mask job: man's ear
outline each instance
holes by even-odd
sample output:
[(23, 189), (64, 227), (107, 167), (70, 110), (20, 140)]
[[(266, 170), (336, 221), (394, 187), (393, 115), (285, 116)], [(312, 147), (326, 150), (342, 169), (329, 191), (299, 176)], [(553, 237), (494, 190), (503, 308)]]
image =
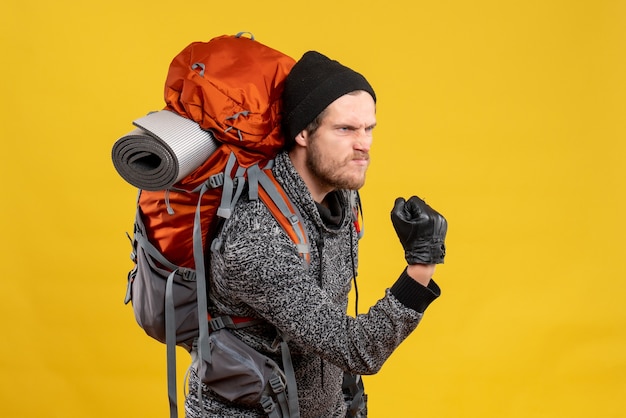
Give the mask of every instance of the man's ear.
[(308, 138), (308, 133), (306, 130), (302, 130), (295, 138), (295, 142), (299, 145), (305, 147), (307, 146)]

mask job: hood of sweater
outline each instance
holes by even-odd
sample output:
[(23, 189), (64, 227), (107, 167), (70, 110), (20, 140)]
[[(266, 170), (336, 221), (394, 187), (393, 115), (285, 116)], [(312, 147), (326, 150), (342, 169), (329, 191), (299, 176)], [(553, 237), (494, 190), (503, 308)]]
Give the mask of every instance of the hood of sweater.
[(333, 225), (337, 219), (332, 222), (325, 222), (320, 214), (320, 210), (317, 203), (313, 200), (312, 196), (306, 184), (295, 168), (287, 152), (283, 151), (276, 156), (273, 171), (276, 178), (294, 204), (302, 211), (301, 216), (308, 218), (319, 230), (324, 230), (330, 233), (339, 231), (345, 227), (351, 221), (350, 200), (351, 191), (339, 190), (331, 193), (336, 194), (330, 198), (339, 204), (323, 216), (326, 218), (330, 215), (336, 218), (339, 218), (339, 222)]

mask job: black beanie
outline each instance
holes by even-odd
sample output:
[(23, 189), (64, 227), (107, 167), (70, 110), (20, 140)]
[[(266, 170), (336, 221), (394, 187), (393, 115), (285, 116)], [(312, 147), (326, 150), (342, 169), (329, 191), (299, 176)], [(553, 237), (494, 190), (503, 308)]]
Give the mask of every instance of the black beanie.
[(360, 90), (367, 91), (376, 102), (375, 92), (366, 79), (360, 74), (334, 60), (332, 60), (317, 51), (307, 51), (293, 67), (285, 80), (283, 95), (283, 129), (285, 136), (285, 148), (290, 149), (293, 145), (296, 136), (303, 130), (329, 105), (340, 97), (353, 91)]

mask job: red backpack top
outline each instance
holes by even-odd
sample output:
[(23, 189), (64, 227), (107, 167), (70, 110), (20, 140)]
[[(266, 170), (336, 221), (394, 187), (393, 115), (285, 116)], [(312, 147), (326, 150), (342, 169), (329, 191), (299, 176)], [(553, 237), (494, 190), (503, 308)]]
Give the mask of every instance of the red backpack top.
[[(222, 145), (198, 168), (167, 191), (142, 191), (139, 202), (149, 240), (174, 264), (191, 268), (195, 267), (192, 255), (192, 229), (198, 195), (189, 191), (195, 191), (211, 178), (215, 187), (202, 194), (201, 215), (203, 245), (208, 244), (206, 238), (215, 232), (218, 208), (220, 216), (227, 217), (234, 201), (221, 203), (233, 186), (232, 179), (242, 176), (241, 168), (247, 169), (256, 164), (263, 169), (281, 148), (284, 142), (280, 124), (283, 84), (285, 78), (295, 63), (291, 57), (239, 34), (234, 36), (219, 36), (207, 42), (194, 42), (181, 51), (171, 62), (165, 85), (165, 109), (197, 122), (203, 130), (209, 130)], [(234, 157), (231, 166), (226, 165)], [(244, 186), (240, 181), (237, 187)]]
[[(194, 42), (181, 51), (171, 62), (165, 85), (166, 108), (195, 121), (205, 130), (212, 130), (220, 141), (237, 145), (244, 154), (254, 153), (251, 162), (259, 156), (270, 157), (282, 147), (283, 141), (280, 125), (282, 103), (281, 98), (284, 80), (295, 63), (293, 58), (240, 34), (233, 36), (220, 36), (208, 42)], [(240, 161), (246, 167), (250, 162)]]

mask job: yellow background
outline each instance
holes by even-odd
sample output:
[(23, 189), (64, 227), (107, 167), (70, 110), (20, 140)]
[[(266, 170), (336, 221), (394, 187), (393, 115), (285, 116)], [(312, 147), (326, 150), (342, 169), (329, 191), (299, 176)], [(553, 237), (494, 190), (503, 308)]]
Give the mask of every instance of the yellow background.
[[(132, 129), (131, 121), (163, 106), (162, 89), (169, 61), (189, 42), (250, 30), (258, 40), (297, 58), (308, 49), (318, 50), (364, 73), (374, 86), (379, 98), (372, 166), (364, 192), (366, 234), (361, 247), (360, 310), (364, 311), (393, 283), (403, 267), (402, 253), (388, 217), (395, 196), (418, 194), (449, 218), (448, 257), (436, 276), (444, 295), (431, 306), (420, 328), (396, 352), (378, 375), (367, 378), (371, 417), (521, 418), (536, 417), (626, 417), (626, 280), (625, 257), (626, 3), (618, 0), (410, 1), (225, 2), (5, 0), (0, 7), (1, 61), (0, 240), (0, 415), (11, 417), (167, 417), (164, 346), (147, 338), (135, 323), (130, 306), (123, 305), (129, 248), (126, 236), (133, 221), (135, 190), (117, 175), (109, 158), (113, 142)], [(181, 380), (188, 359), (181, 353), (179, 365)]]

